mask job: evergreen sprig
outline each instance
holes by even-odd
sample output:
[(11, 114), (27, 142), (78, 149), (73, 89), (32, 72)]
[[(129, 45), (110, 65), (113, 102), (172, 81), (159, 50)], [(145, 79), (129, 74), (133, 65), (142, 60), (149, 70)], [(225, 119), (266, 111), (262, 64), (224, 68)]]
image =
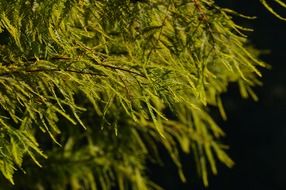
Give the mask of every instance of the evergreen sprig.
[[(145, 165), (147, 160), (159, 161), (158, 145), (164, 147), (178, 168), (181, 179), (185, 181), (179, 154), (180, 150), (195, 157), (198, 174), (208, 186), (208, 175), (209, 167), (213, 175), (217, 173), (217, 160), (231, 168), (233, 161), (225, 152), (226, 146), (220, 142), (224, 134), (209, 114), (208, 105), (217, 106), (223, 118), (227, 118), (219, 95), (227, 90), (228, 84), (232, 82), (238, 83), (243, 97), (251, 96), (256, 99), (251, 87), (260, 83), (258, 79), (261, 75), (258, 68), (265, 66), (248, 47), (247, 37), (243, 32), (249, 30), (237, 25), (232, 19), (234, 12), (217, 6), (213, 0), (148, 0), (144, 1), (116, 0), (6, 0), (0, 2), (0, 133), (0, 171), (16, 188), (35, 189), (44, 189), (48, 187), (52, 189), (110, 189), (115, 186), (121, 189), (161, 189), (147, 177)], [(2, 179), (3, 186), (7, 189), (13, 188)], [(12, 178), (18, 168), (24, 172), (19, 172)], [(275, 1), (283, 6), (282, 1)]]

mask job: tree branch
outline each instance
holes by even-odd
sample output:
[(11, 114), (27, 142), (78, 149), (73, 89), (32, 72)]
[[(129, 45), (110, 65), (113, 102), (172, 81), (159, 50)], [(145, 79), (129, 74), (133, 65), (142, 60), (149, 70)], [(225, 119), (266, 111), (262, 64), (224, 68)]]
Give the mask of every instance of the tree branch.
[(45, 72), (59, 72), (63, 71), (73, 73), (81, 74), (85, 75), (100, 76), (107, 76), (107, 75), (91, 72), (87, 72), (75, 70), (67, 69), (61, 69), (63, 70), (59, 69), (33, 69), (29, 70), (17, 70), (8, 72), (0, 73), (0, 76), (7, 76), (9, 75), (16, 74), (24, 72), (30, 73)]
[[(0, 73), (0, 76), (6, 76), (14, 73), (27, 72), (31, 73), (36, 72), (58, 72), (63, 71), (81, 74), (95, 75), (100, 76), (107, 76), (107, 75), (90, 72), (85, 72), (76, 70), (68, 69), (58, 69), (54, 68), (56, 69), (37, 69), (31, 70), (15, 71)], [(120, 67), (111, 65), (99, 63), (94, 61), (95, 60), (90, 60), (96, 63), (96, 65), (112, 69), (117, 70), (119, 70), (133, 74), (141, 77), (146, 78), (146, 76), (138, 72), (127, 69)], [(43, 58), (35, 58), (27, 59), (27, 62), (46, 61), (52, 60), (53, 61), (66, 61), (71, 60), (69, 61), (74, 61), (74, 60), (68, 57), (53, 57), (48, 60)], [(10, 65), (14, 63), (12, 62), (6, 62), (3, 64), (8, 65)]]

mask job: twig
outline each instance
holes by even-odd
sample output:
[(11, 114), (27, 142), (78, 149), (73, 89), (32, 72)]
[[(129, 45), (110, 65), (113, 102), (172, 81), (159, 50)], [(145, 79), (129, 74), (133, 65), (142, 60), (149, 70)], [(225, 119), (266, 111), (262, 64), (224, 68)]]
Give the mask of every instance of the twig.
[(72, 73), (76, 73), (80, 74), (96, 76), (107, 76), (107, 75), (91, 72), (78, 71), (78, 70), (65, 69), (61, 70), (62, 69), (32, 69), (30, 70), (17, 70), (8, 72), (0, 73), (0, 76), (6, 76), (14, 74), (16, 74), (24, 72), (30, 73), (47, 72), (59, 72), (63, 71)]
[(127, 72), (140, 76), (144, 78), (146, 78), (146, 76), (140, 73), (126, 69), (120, 67), (104, 64), (98, 64), (99, 66), (103, 66), (104, 67), (113, 69), (118, 70), (124, 71)]
[[(40, 69), (28, 70), (16, 71), (12, 71), (8, 72), (0, 73), (0, 76), (6, 76), (14, 73), (27, 72), (31, 73), (36, 72), (58, 72), (63, 71), (81, 74), (85, 74), (101, 76), (107, 76), (107, 75), (90, 72), (85, 72), (77, 70), (65, 69), (58, 69), (54, 68), (56, 69)], [(146, 78), (143, 74), (120, 67), (96, 62), (96, 65), (104, 67), (109, 68), (116, 70), (119, 70), (133, 74), (141, 77)], [(66, 60), (75, 61), (70, 58), (66, 57), (52, 57), (54, 58), (50, 58), (50, 60), (59, 61), (68, 61)], [(30, 58), (32, 59), (28, 59), (27, 62), (34, 62), (39, 60), (42, 61), (50, 61), (42, 58), (35, 59), (37, 58)], [(13, 64), (13, 62), (9, 63), (5, 62), (6, 66), (7, 65)], [(91, 61), (95, 62), (94, 60)]]

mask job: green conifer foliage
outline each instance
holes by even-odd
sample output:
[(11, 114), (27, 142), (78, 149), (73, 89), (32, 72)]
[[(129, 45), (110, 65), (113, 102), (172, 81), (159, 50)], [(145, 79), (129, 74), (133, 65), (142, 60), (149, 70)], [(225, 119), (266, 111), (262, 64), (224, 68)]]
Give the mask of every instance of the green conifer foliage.
[[(225, 151), (226, 147), (220, 142), (224, 134), (209, 114), (208, 105), (217, 106), (223, 118), (227, 118), (219, 95), (227, 90), (228, 84), (232, 82), (238, 83), (243, 97), (250, 96), (257, 99), (252, 90), (253, 86), (259, 84), (259, 67), (265, 66), (247, 46), (247, 38), (243, 32), (249, 30), (232, 22), (232, 15), (243, 16), (230, 10), (218, 7), (213, 0), (147, 0), (141, 1), (124, 0), (0, 0), (0, 171), (5, 178), (0, 179), (2, 189), (51, 189), (55, 190), (72, 189), (99, 189), (108, 190), (112, 188), (144, 190), (161, 188), (148, 179), (146, 172), (146, 160), (159, 161), (158, 145), (163, 145), (178, 168), (178, 175), (185, 181), (179, 154), (180, 149), (194, 157), (198, 173), (204, 184), (208, 185), (208, 172), (216, 174), (218, 161), (230, 167), (234, 164)], [(285, 6), (282, 1), (276, 0), (280, 5)], [(261, 1), (271, 10), (266, 1)]]

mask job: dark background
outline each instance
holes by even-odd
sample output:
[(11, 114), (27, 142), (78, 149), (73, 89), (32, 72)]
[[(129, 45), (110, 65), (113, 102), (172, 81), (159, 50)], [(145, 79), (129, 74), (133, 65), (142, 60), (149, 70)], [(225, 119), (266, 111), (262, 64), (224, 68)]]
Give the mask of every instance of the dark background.
[[(228, 7), (250, 16), (257, 16), (257, 20), (238, 20), (239, 23), (255, 29), (249, 36), (249, 40), (257, 49), (264, 50), (270, 50), (271, 54), (262, 55), (261, 59), (272, 66), (272, 70), (263, 70), (263, 86), (254, 89), (259, 98), (259, 102), (255, 102), (251, 100), (241, 99), (238, 89), (236, 85), (231, 85), (228, 92), (222, 96), (228, 117), (226, 122), (219, 121), (220, 126), (226, 131), (227, 136), (223, 141), (230, 146), (229, 153), (236, 163), (232, 170), (221, 165), (217, 176), (210, 176), (210, 187), (204, 188), (201, 181), (196, 176), (194, 162), (186, 156), (183, 160), (189, 182), (184, 184), (179, 179), (175, 168), (167, 158), (166, 158), (164, 167), (150, 169), (155, 180), (167, 190), (202, 190), (206, 189), (213, 190), (286, 190), (286, 23), (272, 16), (257, 0), (239, 1), (231, 0), (218, 1), (221, 6)], [(279, 11), (282, 15), (286, 16), (286, 10), (281, 9), (273, 4), (274, 8)]]

